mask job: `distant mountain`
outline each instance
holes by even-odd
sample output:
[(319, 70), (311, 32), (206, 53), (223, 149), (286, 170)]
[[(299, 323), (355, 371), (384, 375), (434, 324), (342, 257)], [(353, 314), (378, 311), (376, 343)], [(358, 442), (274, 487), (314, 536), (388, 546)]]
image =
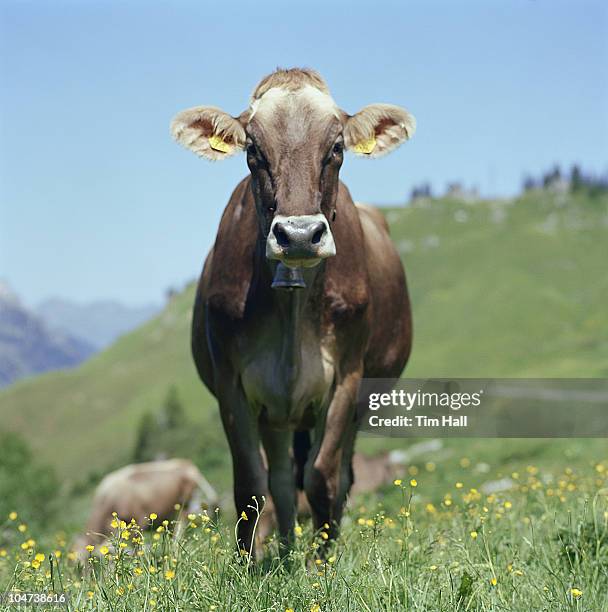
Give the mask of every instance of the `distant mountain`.
[(98, 349), (105, 348), (115, 341), (118, 337), (136, 328), (157, 314), (161, 308), (155, 306), (129, 307), (114, 301), (99, 301), (83, 304), (77, 303), (62, 299), (54, 298), (41, 303), (36, 310), (37, 314), (52, 328), (83, 339)]
[(95, 348), (87, 342), (65, 333), (51, 330), (37, 315), (26, 308), (6, 283), (0, 282), (0, 388), (25, 376), (74, 366), (82, 362), (95, 352)]

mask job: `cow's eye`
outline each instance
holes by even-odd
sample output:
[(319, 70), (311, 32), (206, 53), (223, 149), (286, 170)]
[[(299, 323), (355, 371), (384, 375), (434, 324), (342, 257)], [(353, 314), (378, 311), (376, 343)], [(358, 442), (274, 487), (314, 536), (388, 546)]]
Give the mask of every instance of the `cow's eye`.
[(344, 147), (343, 142), (339, 141), (334, 144), (332, 151), (333, 154), (338, 155), (342, 153)]

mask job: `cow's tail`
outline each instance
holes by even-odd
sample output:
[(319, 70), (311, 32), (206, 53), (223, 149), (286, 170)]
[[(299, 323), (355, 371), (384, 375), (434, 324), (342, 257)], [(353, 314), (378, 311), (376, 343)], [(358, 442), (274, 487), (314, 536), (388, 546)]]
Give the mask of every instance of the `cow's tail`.
[(304, 468), (307, 461), (311, 445), (310, 433), (307, 429), (302, 431), (295, 431), (293, 439), (293, 451), (296, 470), (296, 487), (300, 490), (304, 490)]

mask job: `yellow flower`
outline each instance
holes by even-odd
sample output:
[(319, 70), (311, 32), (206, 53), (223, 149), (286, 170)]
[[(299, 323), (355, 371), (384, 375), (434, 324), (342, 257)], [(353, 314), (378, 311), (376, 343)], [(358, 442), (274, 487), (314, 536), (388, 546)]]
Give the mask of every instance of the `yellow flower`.
[(125, 595), (124, 594), (125, 591), (123, 587), (119, 587), (115, 589), (116, 594), (119, 596)]
[(472, 539), (476, 539), (478, 535), (479, 534), (475, 531), (471, 531), (470, 534), (470, 535)]
[(126, 540), (128, 540), (130, 536), (130, 531), (126, 530), (122, 532), (121, 537)]
[(160, 534), (156, 533), (153, 535), (153, 539), (157, 541), (158, 539), (159, 541), (161, 537)]
[(411, 487), (417, 487), (418, 484), (416, 479), (411, 479), (410, 482)]
[(45, 560), (45, 555), (42, 553), (37, 553), (34, 558), (35, 558), (35, 560), (41, 563), (42, 562)]
[(435, 506), (431, 503), (427, 503), (425, 508), (428, 513), (432, 513), (431, 514), (436, 512), (436, 510)]
[(22, 533), (24, 533), (27, 529), (27, 525), (25, 524), (21, 524), (18, 526), (18, 530)]
[(294, 528), (294, 532), (296, 536), (297, 537), (301, 537), (303, 533), (302, 527), (298, 525), (297, 524)]
[(134, 574), (140, 576), (138, 575), (142, 575), (143, 571), (143, 569), (139, 567), (136, 567), (134, 570)]
[(119, 522), (115, 517), (111, 522), (110, 524), (112, 528), (117, 529), (119, 525)]
[(428, 568), (432, 571), (433, 571), (437, 570), (437, 566), (436, 565), (432, 565)]
[(327, 540), (329, 536), (328, 535), (326, 532), (321, 532), (320, 534), (323, 539), (326, 540)]
[(151, 565), (150, 567), (149, 565), (149, 572), (152, 574), (156, 573), (156, 571), (157, 571), (155, 567)]
[(88, 545), (85, 547), (88, 552), (93, 552), (94, 548), (94, 546), (92, 545)]
[(179, 511), (181, 508), (181, 504), (177, 503), (174, 505), (174, 509), (177, 511)]
[(158, 517), (159, 516), (155, 513), (154, 512), (150, 513), (149, 517), (152, 521), (157, 519)]
[(191, 513), (189, 514), (188, 515), (188, 519), (191, 521), (195, 521), (197, 517), (196, 518), (196, 514), (192, 513)]
[(393, 484), (396, 486), (401, 486), (402, 482), (402, 480), (400, 479), (395, 479)]
[(506, 509), (510, 509), (512, 507), (512, 503), (510, 501), (506, 501), (505, 503), (504, 501), (504, 506)]
[(12, 521), (16, 520), (18, 516), (17, 512), (13, 511), (9, 513), (8, 518)]
[(332, 564), (335, 563), (336, 559), (336, 557), (332, 555), (328, 559), (328, 563)]
[(167, 569), (164, 574), (165, 579), (168, 580), (172, 580), (175, 576), (175, 571), (171, 569)]
[(122, 549), (127, 548), (128, 544), (125, 542), (120, 542), (119, 547), (120, 548)]
[(456, 488), (459, 489), (463, 488), (463, 483), (461, 482), (456, 482), (455, 485)]
[(321, 609), (319, 605), (319, 604), (314, 603), (316, 604), (311, 605), (310, 612), (321, 612)]
[(292, 608), (287, 608), (286, 607), (285, 612), (294, 612), (294, 609)]
[(4, 549), (0, 549), (0, 557), (6, 557), (7, 555), (7, 551)]
[(39, 569), (40, 565), (40, 562), (36, 560), (34, 560), (31, 562), (31, 566), (35, 569)]
[(246, 513), (244, 512), (246, 511), (242, 511), (241, 515), (241, 519), (246, 520), (244, 521), (248, 521), (248, 517)]
[(572, 588), (571, 587), (570, 592), (573, 598), (580, 598), (583, 594), (583, 592), (577, 588)]
[(357, 523), (362, 526), (366, 525), (365, 524), (365, 519), (360, 517), (359, 519), (358, 517)]
[(491, 586), (495, 586), (497, 585), (497, 581), (496, 577), (492, 577), (490, 580), (490, 582)]
[(88, 599), (92, 599), (94, 596), (94, 592), (92, 591), (88, 591), (87, 594)]

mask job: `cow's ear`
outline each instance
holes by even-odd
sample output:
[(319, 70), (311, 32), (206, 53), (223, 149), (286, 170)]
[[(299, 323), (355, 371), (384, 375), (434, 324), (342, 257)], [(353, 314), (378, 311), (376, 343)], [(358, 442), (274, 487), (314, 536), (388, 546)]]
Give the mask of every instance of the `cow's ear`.
[(245, 146), (246, 134), (241, 122), (218, 108), (201, 106), (188, 109), (177, 114), (171, 124), (171, 132), (176, 141), (192, 151), (199, 156), (214, 160), (224, 159), (242, 150)]
[(416, 128), (416, 119), (404, 109), (397, 106), (385, 104), (373, 104), (365, 107), (356, 114), (347, 118), (344, 127), (345, 144), (348, 149), (356, 154), (371, 157), (378, 157), (388, 153), (413, 136)]

